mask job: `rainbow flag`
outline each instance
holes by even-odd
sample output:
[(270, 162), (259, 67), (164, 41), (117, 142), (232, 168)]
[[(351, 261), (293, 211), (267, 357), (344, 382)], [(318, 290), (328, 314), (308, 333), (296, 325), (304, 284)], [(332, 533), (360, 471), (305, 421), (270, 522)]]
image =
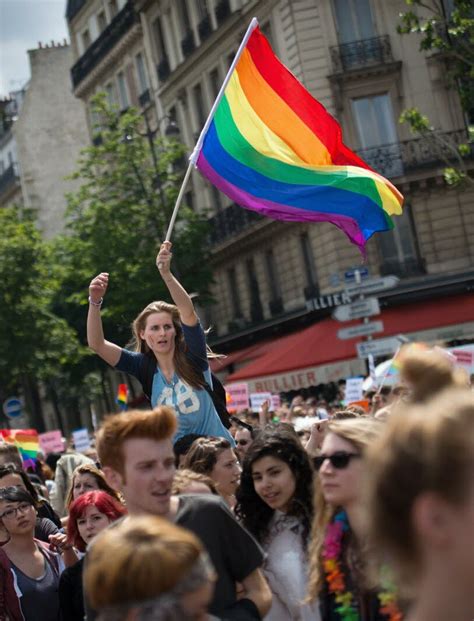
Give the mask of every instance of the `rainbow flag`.
[(285, 221), (330, 222), (340, 228), (363, 252), (367, 241), (375, 233), (393, 228), (392, 215), (402, 213), (403, 196), (391, 183), (372, 169), (344, 144), (339, 124), (278, 59), (254, 18), (226, 79), (222, 97), (217, 99), (190, 159), (207, 179), (239, 205), (272, 218)]
[(3, 439), (7, 443), (14, 444), (19, 450), (24, 463), (34, 465), (34, 462), (40, 449), (38, 433), (35, 429), (1, 429), (0, 433)]
[(127, 384), (119, 384), (118, 387), (117, 398), (117, 402), (123, 411), (127, 409), (128, 393), (128, 388)]

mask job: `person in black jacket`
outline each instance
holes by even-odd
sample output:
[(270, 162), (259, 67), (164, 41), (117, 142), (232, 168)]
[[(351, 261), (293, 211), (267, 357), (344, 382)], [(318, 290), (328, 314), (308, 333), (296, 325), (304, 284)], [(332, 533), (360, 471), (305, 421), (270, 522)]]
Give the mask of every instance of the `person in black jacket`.
[[(68, 531), (68, 542), (81, 552), (85, 552), (88, 544), (97, 534), (106, 528), (114, 521), (118, 520), (126, 514), (126, 508), (104, 491), (98, 490), (85, 493), (72, 502), (69, 510)], [(85, 612), (84, 608), (82, 582), (83, 568), (83, 557), (77, 563), (65, 569), (60, 578), (59, 587), (59, 593), (61, 616), (64, 621), (83, 621)]]

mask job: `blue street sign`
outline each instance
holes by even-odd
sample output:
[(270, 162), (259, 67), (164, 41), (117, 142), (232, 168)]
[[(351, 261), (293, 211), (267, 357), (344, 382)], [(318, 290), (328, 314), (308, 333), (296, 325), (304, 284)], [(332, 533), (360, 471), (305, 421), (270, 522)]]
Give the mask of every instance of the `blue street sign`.
[(356, 272), (359, 272), (360, 276), (361, 279), (368, 278), (369, 276), (369, 269), (366, 267), (358, 267), (360, 268), (355, 268), (348, 270), (344, 272), (344, 278), (346, 282), (352, 282), (356, 280)]
[(10, 397), (4, 401), (3, 405), (3, 409), (4, 413), (8, 418), (15, 419), (21, 417), (22, 413), (22, 403), (20, 399), (16, 397)]

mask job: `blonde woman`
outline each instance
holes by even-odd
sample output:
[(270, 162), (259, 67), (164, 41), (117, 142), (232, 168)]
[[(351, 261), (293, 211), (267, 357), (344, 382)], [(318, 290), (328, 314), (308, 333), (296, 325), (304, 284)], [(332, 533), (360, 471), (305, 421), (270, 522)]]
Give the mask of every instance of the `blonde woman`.
[(356, 418), (329, 422), (320, 453), (313, 461), (318, 472), (314, 503), (315, 519), (313, 523), (310, 553), (309, 601), (319, 598), (322, 621), (345, 621), (356, 619), (367, 621), (388, 621), (383, 611), (384, 605), (377, 595), (366, 588), (366, 566), (368, 561), (365, 543), (365, 534), (363, 510), (362, 484), (366, 469), (366, 452), (381, 430), (381, 423), (368, 418)]
[(397, 585), (402, 594), (413, 601), (406, 621), (470, 621), (474, 616), (474, 396), (463, 377), (445, 358), (434, 352), (423, 354), (412, 352), (403, 363), (402, 374), (410, 383), (416, 403), (400, 405), (392, 416), (380, 438), (375, 441), (369, 453), (368, 467), (370, 472), (368, 505), (370, 510), (370, 533), (381, 564), (389, 560)]
[(207, 609), (214, 590), (215, 573), (210, 561), (197, 537), (190, 532), (163, 519), (154, 516), (128, 517), (121, 523), (102, 532), (94, 542), (88, 555), (84, 575), (84, 586), (88, 600), (99, 613), (98, 621), (127, 621), (133, 619), (145, 621), (206, 621), (210, 619)]
[(170, 271), (171, 256), (171, 242), (163, 242), (157, 257), (157, 266), (175, 305), (160, 301), (150, 303), (133, 321), (134, 351), (125, 350), (104, 338), (100, 310), (109, 282), (109, 273), (101, 273), (91, 281), (89, 289), (89, 310), (87, 324), (87, 337), (89, 346), (106, 362), (117, 369), (133, 375), (139, 379), (152, 406), (166, 405), (174, 408), (178, 416), (178, 429), (174, 440), (192, 433), (226, 438), (233, 444), (233, 438), (220, 419), (208, 390), (212, 387), (212, 379), (208, 361), (205, 336), (190, 296)]

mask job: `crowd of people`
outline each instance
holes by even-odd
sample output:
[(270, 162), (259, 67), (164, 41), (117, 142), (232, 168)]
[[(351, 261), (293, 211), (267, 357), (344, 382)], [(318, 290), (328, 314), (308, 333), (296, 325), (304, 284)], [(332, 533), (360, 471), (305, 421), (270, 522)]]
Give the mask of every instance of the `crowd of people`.
[[(468, 379), (440, 350), (408, 346), (399, 354), (401, 386), (377, 394), (369, 411), (356, 407), (339, 408), (298, 398), (274, 416), (265, 403), (256, 417), (249, 414), (226, 420), (209, 367), (205, 338), (191, 300), (170, 271), (171, 246), (164, 243), (156, 261), (175, 305), (152, 303), (134, 321), (135, 351), (120, 348), (104, 339), (99, 310), (108, 285), (108, 274), (102, 274), (91, 281), (88, 326), (89, 345), (109, 364), (138, 378), (151, 401), (151, 409), (131, 410), (106, 417), (95, 435), (95, 450), (86, 455), (72, 451), (39, 460), (34, 473), (25, 471), (16, 447), (0, 444), (0, 621), (213, 621), (292, 621), (472, 621), (474, 617), (474, 398)], [(296, 422), (307, 417), (309, 426)]]

